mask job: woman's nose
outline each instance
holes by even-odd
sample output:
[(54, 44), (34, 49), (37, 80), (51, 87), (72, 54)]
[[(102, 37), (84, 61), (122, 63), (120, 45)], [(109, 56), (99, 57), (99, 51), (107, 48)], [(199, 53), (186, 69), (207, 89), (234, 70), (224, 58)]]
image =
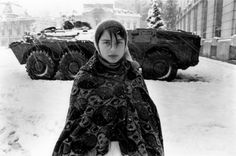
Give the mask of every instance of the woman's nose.
[(111, 51), (115, 51), (117, 47), (116, 43), (113, 42), (111, 46)]

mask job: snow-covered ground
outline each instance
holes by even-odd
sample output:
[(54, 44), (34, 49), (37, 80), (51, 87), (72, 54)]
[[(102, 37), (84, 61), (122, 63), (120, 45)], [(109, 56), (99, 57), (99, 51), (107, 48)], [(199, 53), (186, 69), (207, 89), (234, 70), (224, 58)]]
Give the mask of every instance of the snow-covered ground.
[[(164, 138), (165, 152), (166, 156), (236, 156), (236, 100), (235, 96), (236, 88), (236, 66), (230, 64), (204, 58), (200, 58), (200, 63), (196, 66), (183, 71), (179, 71), (177, 79), (172, 82), (167, 82), (147, 80), (146, 82), (151, 96), (157, 106), (161, 120)], [(20, 65), (11, 50), (4, 48), (0, 48), (0, 156), (50, 156), (61, 131), (64, 125), (69, 102), (69, 95), (73, 81), (65, 81), (55, 80), (51, 81), (41, 80), (31, 80), (26, 73), (24, 65)]]

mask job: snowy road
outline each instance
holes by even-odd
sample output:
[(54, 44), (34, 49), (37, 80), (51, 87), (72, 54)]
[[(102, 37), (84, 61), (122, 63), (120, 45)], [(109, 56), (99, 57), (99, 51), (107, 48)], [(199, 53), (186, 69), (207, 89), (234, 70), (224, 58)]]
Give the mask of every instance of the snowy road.
[[(184, 71), (179, 71), (177, 79), (172, 82), (152, 81), (150, 80), (146, 81), (150, 94), (157, 106), (161, 120), (164, 138), (165, 150), (166, 156), (236, 156), (236, 100), (235, 96), (236, 88), (236, 65), (234, 65), (204, 58), (200, 58), (200, 62), (196, 67), (192, 67)], [(66, 115), (68, 107), (69, 96), (73, 81), (58, 81), (32, 80), (28, 77), (24, 66), (19, 64), (12, 52), (8, 49), (4, 48), (0, 48), (0, 156), (50, 156), (55, 143), (64, 125)]]

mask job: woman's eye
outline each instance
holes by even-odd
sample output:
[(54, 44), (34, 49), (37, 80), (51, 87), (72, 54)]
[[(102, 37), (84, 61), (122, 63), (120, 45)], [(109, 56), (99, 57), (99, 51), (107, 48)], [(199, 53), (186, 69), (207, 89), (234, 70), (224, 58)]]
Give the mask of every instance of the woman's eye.
[(104, 42), (105, 45), (110, 45), (110, 42)]

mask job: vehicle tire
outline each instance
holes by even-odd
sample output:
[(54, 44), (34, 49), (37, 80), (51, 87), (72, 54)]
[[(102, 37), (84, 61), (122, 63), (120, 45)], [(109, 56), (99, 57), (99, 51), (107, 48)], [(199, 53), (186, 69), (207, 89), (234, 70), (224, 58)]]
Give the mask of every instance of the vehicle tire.
[(153, 70), (155, 77), (159, 80), (165, 80), (170, 81), (174, 79), (175, 79), (177, 72), (177, 68), (173, 65), (175, 64), (173, 64), (167, 59), (159, 59), (161, 60), (157, 60), (153, 65)]
[(145, 77), (148, 79), (154, 79), (170, 81), (174, 79), (176, 76), (177, 72), (177, 68), (173, 57), (169, 52), (165, 51), (159, 52), (161, 51), (156, 51), (152, 53), (144, 59), (143, 67), (144, 79)]
[(46, 51), (42, 50), (39, 51), (37, 50), (31, 53), (27, 59), (26, 66), (26, 70), (31, 79), (52, 79), (55, 75), (56, 73), (55, 68), (55, 64), (52, 59), (48, 54)]
[(81, 66), (83, 66), (87, 61), (87, 60), (83, 54), (75, 50), (64, 54), (61, 59), (59, 63), (59, 70), (61, 73), (64, 79), (70, 80), (75, 78)]

